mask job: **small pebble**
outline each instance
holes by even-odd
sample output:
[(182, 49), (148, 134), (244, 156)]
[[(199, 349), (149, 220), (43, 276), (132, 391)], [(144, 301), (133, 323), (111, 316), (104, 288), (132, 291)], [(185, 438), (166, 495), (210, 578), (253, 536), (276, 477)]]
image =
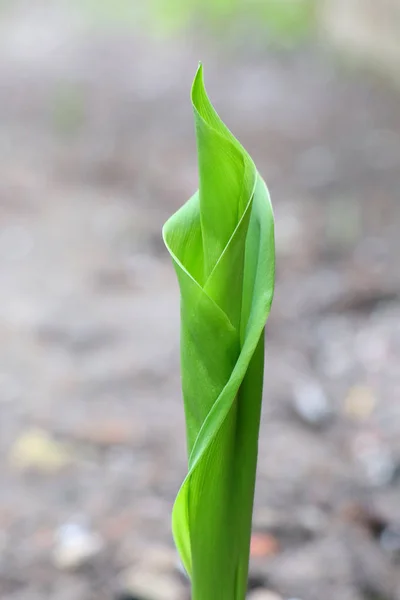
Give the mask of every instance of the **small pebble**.
[(155, 569), (151, 570), (145, 569), (142, 566), (138, 565), (127, 569), (120, 575), (121, 585), (121, 591), (118, 598), (124, 597), (131, 597), (140, 600), (180, 600), (185, 597), (184, 589), (179, 580), (169, 573), (161, 573)]
[(376, 373), (380, 371), (388, 359), (389, 355), (389, 350), (388, 341), (384, 333), (375, 329), (373, 330), (367, 328), (362, 330), (356, 335), (355, 342), (355, 350), (358, 360), (367, 371), (371, 373)]
[(383, 531), (380, 537), (380, 543), (383, 549), (387, 552), (391, 554), (396, 557), (400, 557), (400, 525), (388, 525)]
[(11, 466), (17, 470), (26, 471), (32, 470), (49, 474), (57, 472), (73, 462), (73, 456), (71, 451), (66, 445), (59, 442), (54, 439), (49, 432), (36, 428), (30, 428), (21, 433), (14, 443), (10, 450), (9, 459)]
[(371, 389), (364, 385), (354, 385), (349, 391), (344, 401), (344, 411), (347, 416), (355, 420), (365, 420), (371, 415), (376, 405), (376, 399)]
[(265, 557), (272, 556), (276, 555), (279, 551), (279, 541), (272, 534), (259, 532), (254, 532), (251, 537), (250, 552), (251, 557)]
[(332, 415), (332, 408), (328, 399), (322, 387), (315, 381), (308, 381), (297, 385), (294, 391), (293, 403), (293, 407), (298, 417), (304, 422), (310, 425), (319, 426), (325, 424)]
[(397, 466), (390, 449), (374, 434), (360, 434), (354, 439), (353, 450), (354, 457), (362, 469), (369, 483), (374, 486), (378, 487), (382, 487), (390, 484), (396, 474)]
[(264, 589), (259, 588), (255, 590), (254, 590), (248, 594), (247, 598), (249, 599), (247, 600), (282, 600), (282, 597), (276, 593), (272, 591)]
[(55, 566), (62, 570), (72, 570), (80, 567), (92, 561), (95, 557), (99, 555), (104, 548), (104, 543), (100, 535), (92, 531), (85, 525), (77, 521), (75, 522), (71, 521), (63, 525), (57, 530), (55, 547), (53, 554), (53, 558)]

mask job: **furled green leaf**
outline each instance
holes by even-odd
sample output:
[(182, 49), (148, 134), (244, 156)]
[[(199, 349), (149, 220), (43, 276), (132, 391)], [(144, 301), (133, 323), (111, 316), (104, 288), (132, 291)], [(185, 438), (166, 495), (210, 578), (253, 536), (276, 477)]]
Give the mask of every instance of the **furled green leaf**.
[(195, 120), (199, 170), (199, 189), (189, 201), (168, 220), (163, 229), (164, 239), (173, 260), (181, 291), (181, 365), (188, 448), (188, 473), (177, 496), (173, 511), (173, 534), (184, 565), (192, 581), (192, 600), (243, 600), (246, 591), (264, 364), (264, 329), (272, 301), (274, 284), (274, 231), (272, 210), (267, 189), (251, 158), (222, 122), (207, 97), (200, 65), (192, 87), (192, 101)]

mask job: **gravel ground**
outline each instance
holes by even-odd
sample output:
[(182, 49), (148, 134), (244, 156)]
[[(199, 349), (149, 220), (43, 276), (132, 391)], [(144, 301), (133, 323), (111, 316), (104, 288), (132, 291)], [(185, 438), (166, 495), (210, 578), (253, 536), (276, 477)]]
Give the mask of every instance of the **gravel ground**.
[(278, 270), (276, 297), (267, 332), (266, 380), (255, 513), (251, 586), (272, 600), (261, 588), (304, 600), (398, 600), (400, 596), (400, 403), (400, 304), (399, 246), (400, 206), (400, 107), (397, 95), (371, 75), (346, 71), (316, 47), (282, 55), (253, 48), (228, 50), (202, 40), (161, 42), (128, 33), (86, 28), (43, 3), (26, 10), (11, 10), (0, 20), (0, 288), (0, 597), (5, 600), (98, 600), (115, 599), (180, 600), (190, 593), (178, 568), (170, 536), (170, 508), (185, 471), (184, 425), (179, 382), (179, 299), (175, 276), (159, 236), (162, 223), (197, 187), (196, 157), (188, 92), (199, 55), (204, 59), (207, 89), (225, 120), (249, 150), (270, 187), (276, 213)]

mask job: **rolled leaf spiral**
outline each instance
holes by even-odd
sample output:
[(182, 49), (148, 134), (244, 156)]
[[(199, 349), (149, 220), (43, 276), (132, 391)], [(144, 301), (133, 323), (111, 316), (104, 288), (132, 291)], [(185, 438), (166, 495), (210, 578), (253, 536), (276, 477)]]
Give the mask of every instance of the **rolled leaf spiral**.
[(251, 158), (218, 116), (206, 94), (201, 64), (193, 82), (191, 95), (195, 121), (199, 172), (199, 189), (164, 225), (163, 236), (175, 268), (181, 293), (181, 368), (188, 452), (188, 472), (179, 491), (173, 508), (172, 525), (175, 542), (186, 570), (192, 579), (192, 600), (243, 600), (246, 592), (264, 367), (264, 329), (273, 298), (275, 265), (273, 215), (268, 191)]

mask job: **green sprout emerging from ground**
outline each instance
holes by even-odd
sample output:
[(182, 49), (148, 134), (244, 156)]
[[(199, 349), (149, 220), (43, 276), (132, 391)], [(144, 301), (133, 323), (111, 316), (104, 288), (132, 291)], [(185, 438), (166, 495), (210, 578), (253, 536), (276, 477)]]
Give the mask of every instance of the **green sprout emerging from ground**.
[(174, 538), (184, 566), (191, 579), (193, 600), (243, 600), (246, 594), (264, 367), (264, 329), (273, 298), (275, 262), (274, 249), (274, 222), (268, 191), (251, 158), (220, 119), (209, 100), (204, 87), (201, 65), (193, 81), (192, 100), (195, 120), (199, 170), (199, 191), (164, 224), (163, 237), (174, 262), (181, 293), (181, 365), (188, 452), (188, 472), (175, 501), (172, 520)]

